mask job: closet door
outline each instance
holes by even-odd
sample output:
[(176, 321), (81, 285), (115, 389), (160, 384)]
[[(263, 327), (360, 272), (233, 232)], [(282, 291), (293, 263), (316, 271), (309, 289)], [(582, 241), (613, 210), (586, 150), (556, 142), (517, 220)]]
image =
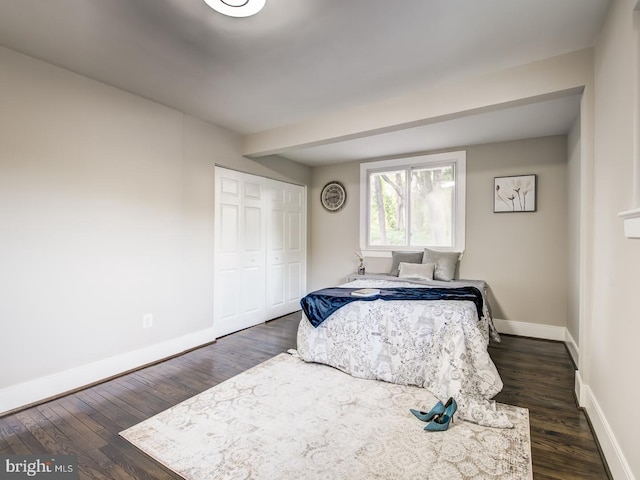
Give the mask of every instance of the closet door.
[(217, 337), (261, 323), (265, 321), (266, 231), (266, 206), (267, 192), (266, 179), (216, 167), (215, 212), (216, 216), (215, 239), (216, 248), (214, 272), (215, 291), (214, 296), (214, 327)]
[(267, 277), (266, 281), (267, 291), (267, 315), (269, 319), (284, 315), (299, 310), (300, 306), (299, 302), (306, 289), (306, 225), (305, 221), (306, 205), (305, 191), (304, 187), (276, 181), (269, 181), (270, 198), (267, 221)]

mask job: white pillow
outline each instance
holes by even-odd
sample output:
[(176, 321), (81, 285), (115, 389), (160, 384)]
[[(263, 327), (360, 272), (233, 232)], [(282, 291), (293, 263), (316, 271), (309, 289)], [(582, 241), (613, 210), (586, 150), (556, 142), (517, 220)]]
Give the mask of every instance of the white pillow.
[(435, 264), (429, 263), (420, 264), (400, 262), (399, 267), (399, 278), (411, 278), (423, 280), (432, 280), (435, 268)]

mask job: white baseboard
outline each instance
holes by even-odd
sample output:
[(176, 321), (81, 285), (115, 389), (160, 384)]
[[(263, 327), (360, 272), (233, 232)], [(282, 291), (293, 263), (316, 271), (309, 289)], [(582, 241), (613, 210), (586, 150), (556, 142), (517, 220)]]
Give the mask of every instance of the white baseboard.
[(564, 340), (570, 355), (575, 365), (578, 366), (579, 364), (579, 348), (573, 337), (567, 328), (565, 330), (565, 338)]
[(562, 327), (524, 322), (514, 321), (510, 320), (494, 319), (494, 324), (499, 333), (544, 339), (562, 341), (566, 341), (566, 328)]
[(578, 401), (578, 405), (583, 408), (585, 407), (584, 402), (585, 397), (586, 399), (587, 394), (586, 387), (583, 386), (582, 378), (579, 371), (576, 369), (574, 380), (574, 392), (576, 397)]
[(617, 480), (636, 480), (611, 428), (606, 419), (602, 410), (588, 385), (584, 385), (578, 371), (576, 377), (576, 387), (580, 394), (579, 401), (581, 406), (586, 410), (607, 463), (613, 478)]
[(213, 328), (206, 329), (130, 352), (67, 370), (0, 390), (0, 415), (9, 411), (69, 392), (114, 376), (183, 352), (216, 340)]
[(494, 319), (494, 324), (499, 333), (543, 339), (559, 341), (564, 342), (575, 365), (579, 365), (579, 348), (577, 344), (567, 328), (555, 326), (499, 319)]

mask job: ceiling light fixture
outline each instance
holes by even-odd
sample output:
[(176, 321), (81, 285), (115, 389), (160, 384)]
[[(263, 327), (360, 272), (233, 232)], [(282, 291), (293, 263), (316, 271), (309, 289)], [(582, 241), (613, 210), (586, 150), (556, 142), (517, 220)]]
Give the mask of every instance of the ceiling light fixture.
[(264, 6), (267, 0), (204, 0), (207, 5), (218, 12), (228, 16), (237, 17), (246, 17), (251, 16), (259, 12)]

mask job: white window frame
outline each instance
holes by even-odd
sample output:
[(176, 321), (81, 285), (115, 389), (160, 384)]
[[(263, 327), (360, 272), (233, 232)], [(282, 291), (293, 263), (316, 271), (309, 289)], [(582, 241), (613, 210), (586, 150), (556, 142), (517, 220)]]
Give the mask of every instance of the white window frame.
[[(407, 157), (397, 159), (360, 163), (360, 248), (364, 256), (381, 257), (391, 256), (391, 250), (419, 251), (429, 247), (442, 251), (450, 251), (463, 252), (465, 248), (466, 200), (466, 150), (442, 153)], [(433, 246), (374, 246), (368, 245), (368, 237), (370, 214), (370, 187), (369, 174), (382, 171), (407, 168), (428, 167), (433, 166), (455, 163), (455, 195), (453, 247)]]

